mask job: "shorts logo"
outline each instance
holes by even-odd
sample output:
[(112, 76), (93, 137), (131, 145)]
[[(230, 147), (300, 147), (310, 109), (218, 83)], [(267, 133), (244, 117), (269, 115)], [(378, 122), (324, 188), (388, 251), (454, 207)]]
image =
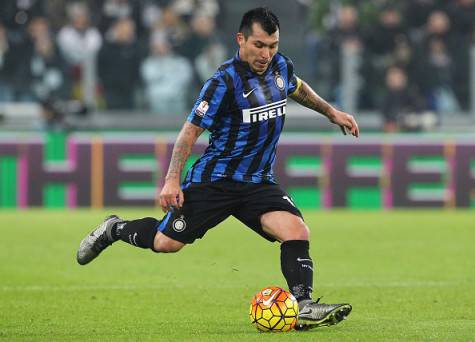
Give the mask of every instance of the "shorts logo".
[(282, 198), (290, 203), (292, 206), (296, 207), (295, 205), (289, 196), (283, 196)]
[(285, 88), (285, 83), (283, 79), (280, 75), (277, 75), (274, 79), (276, 85), (280, 90), (284, 90)]
[(181, 216), (173, 221), (172, 225), (173, 229), (177, 232), (181, 232), (185, 230), (186, 228), (186, 223), (182, 214)]
[(205, 115), (209, 108), (208, 102), (206, 101), (202, 101), (198, 106), (195, 111), (198, 116), (203, 117)]

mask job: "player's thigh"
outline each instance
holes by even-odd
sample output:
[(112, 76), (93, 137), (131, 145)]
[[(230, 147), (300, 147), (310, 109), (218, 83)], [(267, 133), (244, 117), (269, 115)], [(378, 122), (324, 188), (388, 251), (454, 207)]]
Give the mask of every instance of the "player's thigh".
[(263, 231), (280, 241), (297, 240), (308, 240), (310, 234), (307, 226), (301, 217), (287, 211), (272, 211), (263, 214), (260, 219)]
[(214, 227), (227, 218), (235, 207), (238, 199), (231, 196), (217, 184), (194, 184), (184, 190), (184, 203), (181, 209), (174, 209), (166, 214), (158, 227), (158, 232), (173, 240), (186, 244), (192, 243), (197, 239), (202, 238), (208, 230)]
[[(249, 187), (249, 191), (244, 195), (245, 199), (242, 205), (232, 214), (238, 219), (263, 237), (271, 241), (279, 240), (284, 241), (295, 237), (308, 235), (308, 229), (303, 221), (301, 212), (295, 205), (291, 198), (280, 186), (273, 184), (256, 184)], [(265, 222), (261, 222), (263, 217), (266, 217)]]

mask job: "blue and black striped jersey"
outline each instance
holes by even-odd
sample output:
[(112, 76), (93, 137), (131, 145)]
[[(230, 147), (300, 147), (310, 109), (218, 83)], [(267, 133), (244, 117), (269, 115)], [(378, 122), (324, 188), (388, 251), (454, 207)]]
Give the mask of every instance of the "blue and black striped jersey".
[(226, 61), (204, 85), (188, 119), (191, 123), (210, 131), (209, 145), (204, 153), (188, 171), (184, 183), (185, 187), (191, 183), (203, 183), (226, 179), (244, 182), (263, 183), (275, 183), (272, 168), (275, 161), (276, 146), (283, 128), (286, 110), (287, 96), (295, 91), (300, 85), (300, 80), (295, 76), (293, 65), (290, 59), (277, 52), (265, 73), (261, 75), (252, 72), (248, 64), (240, 59), (238, 54), (232, 59)]

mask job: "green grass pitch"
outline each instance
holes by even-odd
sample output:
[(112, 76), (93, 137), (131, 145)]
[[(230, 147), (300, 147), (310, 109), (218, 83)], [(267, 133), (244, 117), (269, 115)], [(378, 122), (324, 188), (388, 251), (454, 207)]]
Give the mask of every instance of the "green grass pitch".
[[(323, 302), (351, 302), (353, 311), (348, 320), (334, 327), (282, 334), (259, 333), (248, 321), (249, 302), (257, 291), (268, 285), (286, 286), (280, 271), (279, 245), (266, 242), (232, 218), (208, 233), (206, 237), (176, 254), (161, 255), (132, 247), (120, 242), (108, 249), (96, 260), (86, 266), (76, 265), (75, 254), (79, 241), (108, 213), (101, 211), (72, 211), (32, 210), (28, 211), (0, 211), (0, 340), (11, 341), (144, 341), (268, 341), (273, 340), (314, 341), (466, 341), (475, 339), (475, 213), (468, 211), (397, 211), (393, 212), (339, 211), (305, 212), (306, 219), (312, 230), (311, 252), (316, 266), (315, 283), (315, 296), (323, 296)], [(159, 214), (152, 209), (134, 210), (115, 210), (126, 219)]]

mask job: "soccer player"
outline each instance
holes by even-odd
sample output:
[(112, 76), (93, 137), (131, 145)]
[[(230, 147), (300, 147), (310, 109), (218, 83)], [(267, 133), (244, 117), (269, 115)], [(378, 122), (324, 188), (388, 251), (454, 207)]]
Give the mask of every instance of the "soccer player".
[[(278, 52), (279, 36), (279, 20), (268, 8), (255, 8), (244, 14), (236, 37), (239, 48), (235, 56), (221, 65), (214, 75), (205, 83), (193, 108), (176, 139), (165, 183), (160, 194), (160, 205), (167, 214), (160, 220), (150, 217), (127, 221), (113, 215), (108, 217), (89, 235), (82, 240), (77, 255), (77, 262), (82, 265), (89, 263), (105, 249), (116, 241), (121, 240), (131, 245), (161, 253), (177, 252), (232, 215), (267, 240), (280, 242), (281, 252), (281, 268), (291, 293), (298, 299), (300, 311), (298, 328), (305, 329), (338, 323), (350, 313), (352, 308), (350, 304), (325, 304), (312, 301), (313, 263), (309, 253), (309, 229), (290, 196), (277, 185), (272, 170), (276, 155), (276, 146), (285, 121), (287, 97), (328, 117), (331, 122), (339, 126), (344, 134), (359, 135), (359, 129), (353, 116), (336, 109), (316, 94), (308, 84), (296, 76), (292, 61)], [(185, 164), (197, 139), (205, 129), (210, 132), (209, 145), (204, 153), (188, 171), (182, 183), (181, 176)]]

